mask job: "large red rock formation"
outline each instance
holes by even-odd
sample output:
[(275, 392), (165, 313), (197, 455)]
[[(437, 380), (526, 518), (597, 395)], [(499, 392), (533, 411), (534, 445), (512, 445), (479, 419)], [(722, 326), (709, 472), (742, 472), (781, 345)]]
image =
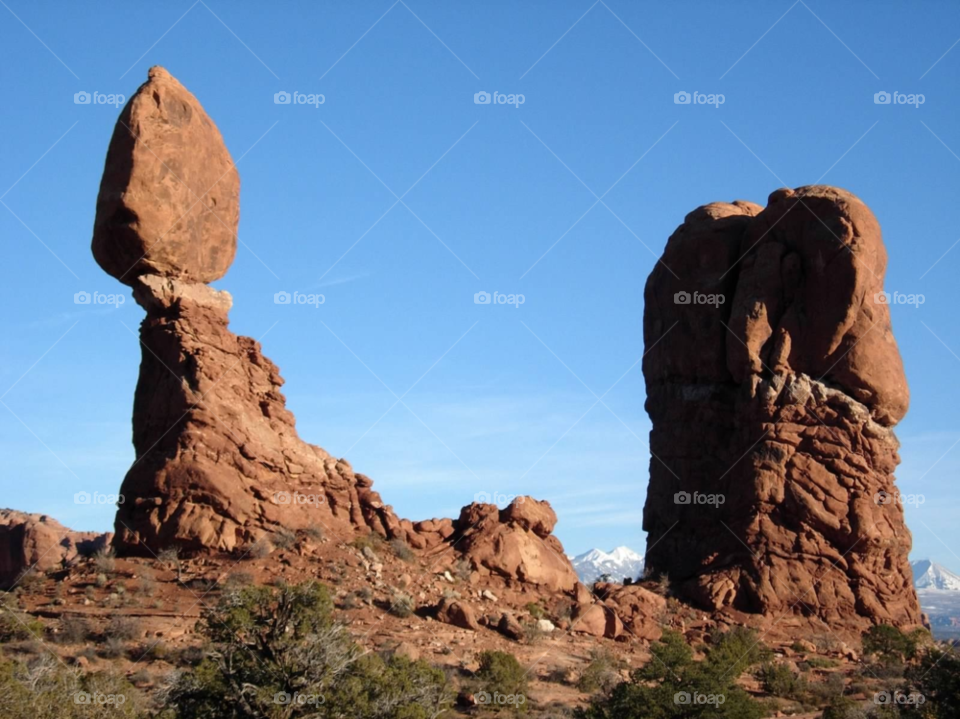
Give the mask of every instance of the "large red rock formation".
[(650, 482), (643, 519), (648, 538), (647, 566), (653, 574), (667, 573), (680, 594), (711, 608), (809, 616), (833, 626), (864, 627), (875, 621), (914, 626), (922, 621), (907, 559), (911, 544), (900, 503), (876, 501), (881, 491), (896, 496), (893, 472), (898, 463), (898, 443), (891, 429), (907, 412), (909, 394), (887, 307), (880, 298), (887, 259), (878, 223), (866, 205), (850, 193), (832, 187), (812, 186), (773, 192), (765, 209), (747, 202), (709, 204), (691, 212), (670, 239), (646, 286), (644, 315), (646, 407), (652, 420)]
[(232, 297), (205, 284), (224, 275), (233, 259), (239, 206), (237, 174), (219, 133), (196, 99), (162, 68), (152, 68), (148, 79), (124, 109), (110, 145), (98, 204), (93, 243), (94, 256), (104, 270), (133, 287), (133, 297), (147, 311), (139, 332), (143, 351), (134, 404), (133, 433), (136, 460), (123, 481), (114, 544), (123, 553), (149, 555), (172, 546), (188, 551), (240, 551), (274, 532), (318, 527), (341, 539), (372, 531), (443, 560), (466, 560), (475, 573), (553, 591), (570, 590), (577, 575), (552, 532), (557, 517), (548, 504), (524, 497), (502, 511), (493, 505), (469, 505), (459, 518), (414, 522), (398, 518), (373, 489), (371, 480), (320, 448), (300, 440), (280, 389), (284, 380), (255, 340), (233, 334), (227, 327)]
[(17, 584), (25, 572), (34, 571), (39, 573), (60, 568), (74, 561), (81, 555), (90, 555), (108, 546), (112, 535), (108, 533), (80, 532), (69, 529), (46, 515), (32, 514), (6, 509), (0, 509), (0, 589), (7, 589)]

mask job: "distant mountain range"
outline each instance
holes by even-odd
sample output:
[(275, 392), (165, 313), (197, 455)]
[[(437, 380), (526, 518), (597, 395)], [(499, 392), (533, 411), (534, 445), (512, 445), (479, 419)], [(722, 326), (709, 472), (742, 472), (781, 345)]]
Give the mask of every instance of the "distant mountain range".
[(591, 585), (604, 574), (608, 575), (612, 581), (621, 582), (627, 577), (634, 579), (641, 577), (644, 569), (644, 556), (624, 546), (620, 546), (608, 552), (598, 549), (593, 549), (580, 555), (569, 557), (582, 583)]
[[(591, 584), (604, 574), (609, 575), (612, 580), (620, 582), (626, 577), (636, 579), (642, 576), (644, 569), (644, 556), (622, 545), (608, 552), (598, 549), (593, 549), (579, 555), (569, 557), (581, 581), (587, 584)], [(939, 591), (960, 592), (960, 577), (937, 563), (925, 559), (912, 562), (915, 588), (919, 591)]]
[(960, 577), (941, 566), (929, 560), (918, 560), (911, 564), (913, 571), (915, 588), (919, 591), (927, 590), (954, 591), (960, 592)]

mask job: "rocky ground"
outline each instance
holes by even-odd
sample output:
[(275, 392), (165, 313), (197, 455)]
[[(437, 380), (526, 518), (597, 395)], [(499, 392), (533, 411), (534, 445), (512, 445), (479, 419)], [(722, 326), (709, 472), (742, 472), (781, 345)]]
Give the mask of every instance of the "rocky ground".
[[(481, 651), (493, 649), (513, 653), (529, 673), (529, 700), (536, 713), (561, 716), (587, 701), (591, 693), (580, 690), (582, 677), (600, 653), (615, 659), (607, 670), (621, 679), (650, 660), (650, 642), (660, 631), (650, 628), (650, 639), (623, 632), (614, 639), (600, 637), (589, 615), (578, 622), (575, 597), (530, 590), (519, 583), (502, 583), (494, 592), (476, 571), (411, 553), (404, 545), (390, 544), (373, 535), (348, 543), (302, 532), (273, 544), (256, 545), (242, 556), (234, 553), (183, 560), (169, 552), (158, 558), (116, 558), (107, 553), (79, 558), (65, 569), (26, 573), (14, 591), (25, 617), (35, 617), (41, 624), (32, 627), (32, 638), (4, 644), (3, 654), (24, 659), (47, 653), (86, 671), (112, 670), (124, 674), (147, 694), (159, 691), (169, 673), (200, 660), (204, 644), (195, 630), (196, 621), (230, 589), (255, 584), (297, 583), (314, 578), (331, 587), (338, 616), (365, 649), (405, 655), (445, 668), (456, 684), (464, 687), (456, 711), (474, 714), (483, 712), (472, 701), (468, 688)], [(760, 631), (780, 661), (795, 669), (805, 670), (810, 682), (827, 693), (847, 684), (847, 695), (866, 700), (885, 685), (860, 665), (857, 649), (826, 630), (798, 642), (789, 626), (769, 624)], [(653, 626), (674, 628), (695, 646), (732, 625), (735, 617), (706, 614), (663, 594), (666, 588), (652, 581), (633, 588), (651, 597), (657, 613)], [(758, 681), (748, 673), (740, 683), (769, 704), (770, 715), (819, 716), (795, 701), (765, 695)], [(607, 601), (631, 587), (597, 585), (593, 590)]]

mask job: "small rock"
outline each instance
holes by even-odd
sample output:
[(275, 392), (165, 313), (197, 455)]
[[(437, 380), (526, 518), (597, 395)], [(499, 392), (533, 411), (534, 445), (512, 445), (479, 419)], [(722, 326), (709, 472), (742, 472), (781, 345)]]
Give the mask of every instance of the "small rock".
[(554, 624), (548, 619), (539, 619), (537, 622), (537, 628), (541, 631), (548, 633), (553, 632), (556, 628)]
[(510, 613), (503, 613), (497, 625), (497, 629), (507, 637), (518, 641), (522, 639), (524, 635), (523, 628), (515, 618)]
[(482, 598), (493, 602), (497, 602), (498, 600), (497, 596), (493, 594), (490, 590), (484, 590), (480, 593)]

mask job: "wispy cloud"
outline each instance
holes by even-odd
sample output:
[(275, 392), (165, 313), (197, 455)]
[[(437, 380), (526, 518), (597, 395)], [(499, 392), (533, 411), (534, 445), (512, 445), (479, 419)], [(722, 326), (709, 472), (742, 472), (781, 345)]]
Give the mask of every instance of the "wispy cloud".
[(322, 288), (346, 284), (369, 277), (373, 274), (369, 272), (363, 272), (357, 274), (325, 280), (308, 288), (309, 289)]

